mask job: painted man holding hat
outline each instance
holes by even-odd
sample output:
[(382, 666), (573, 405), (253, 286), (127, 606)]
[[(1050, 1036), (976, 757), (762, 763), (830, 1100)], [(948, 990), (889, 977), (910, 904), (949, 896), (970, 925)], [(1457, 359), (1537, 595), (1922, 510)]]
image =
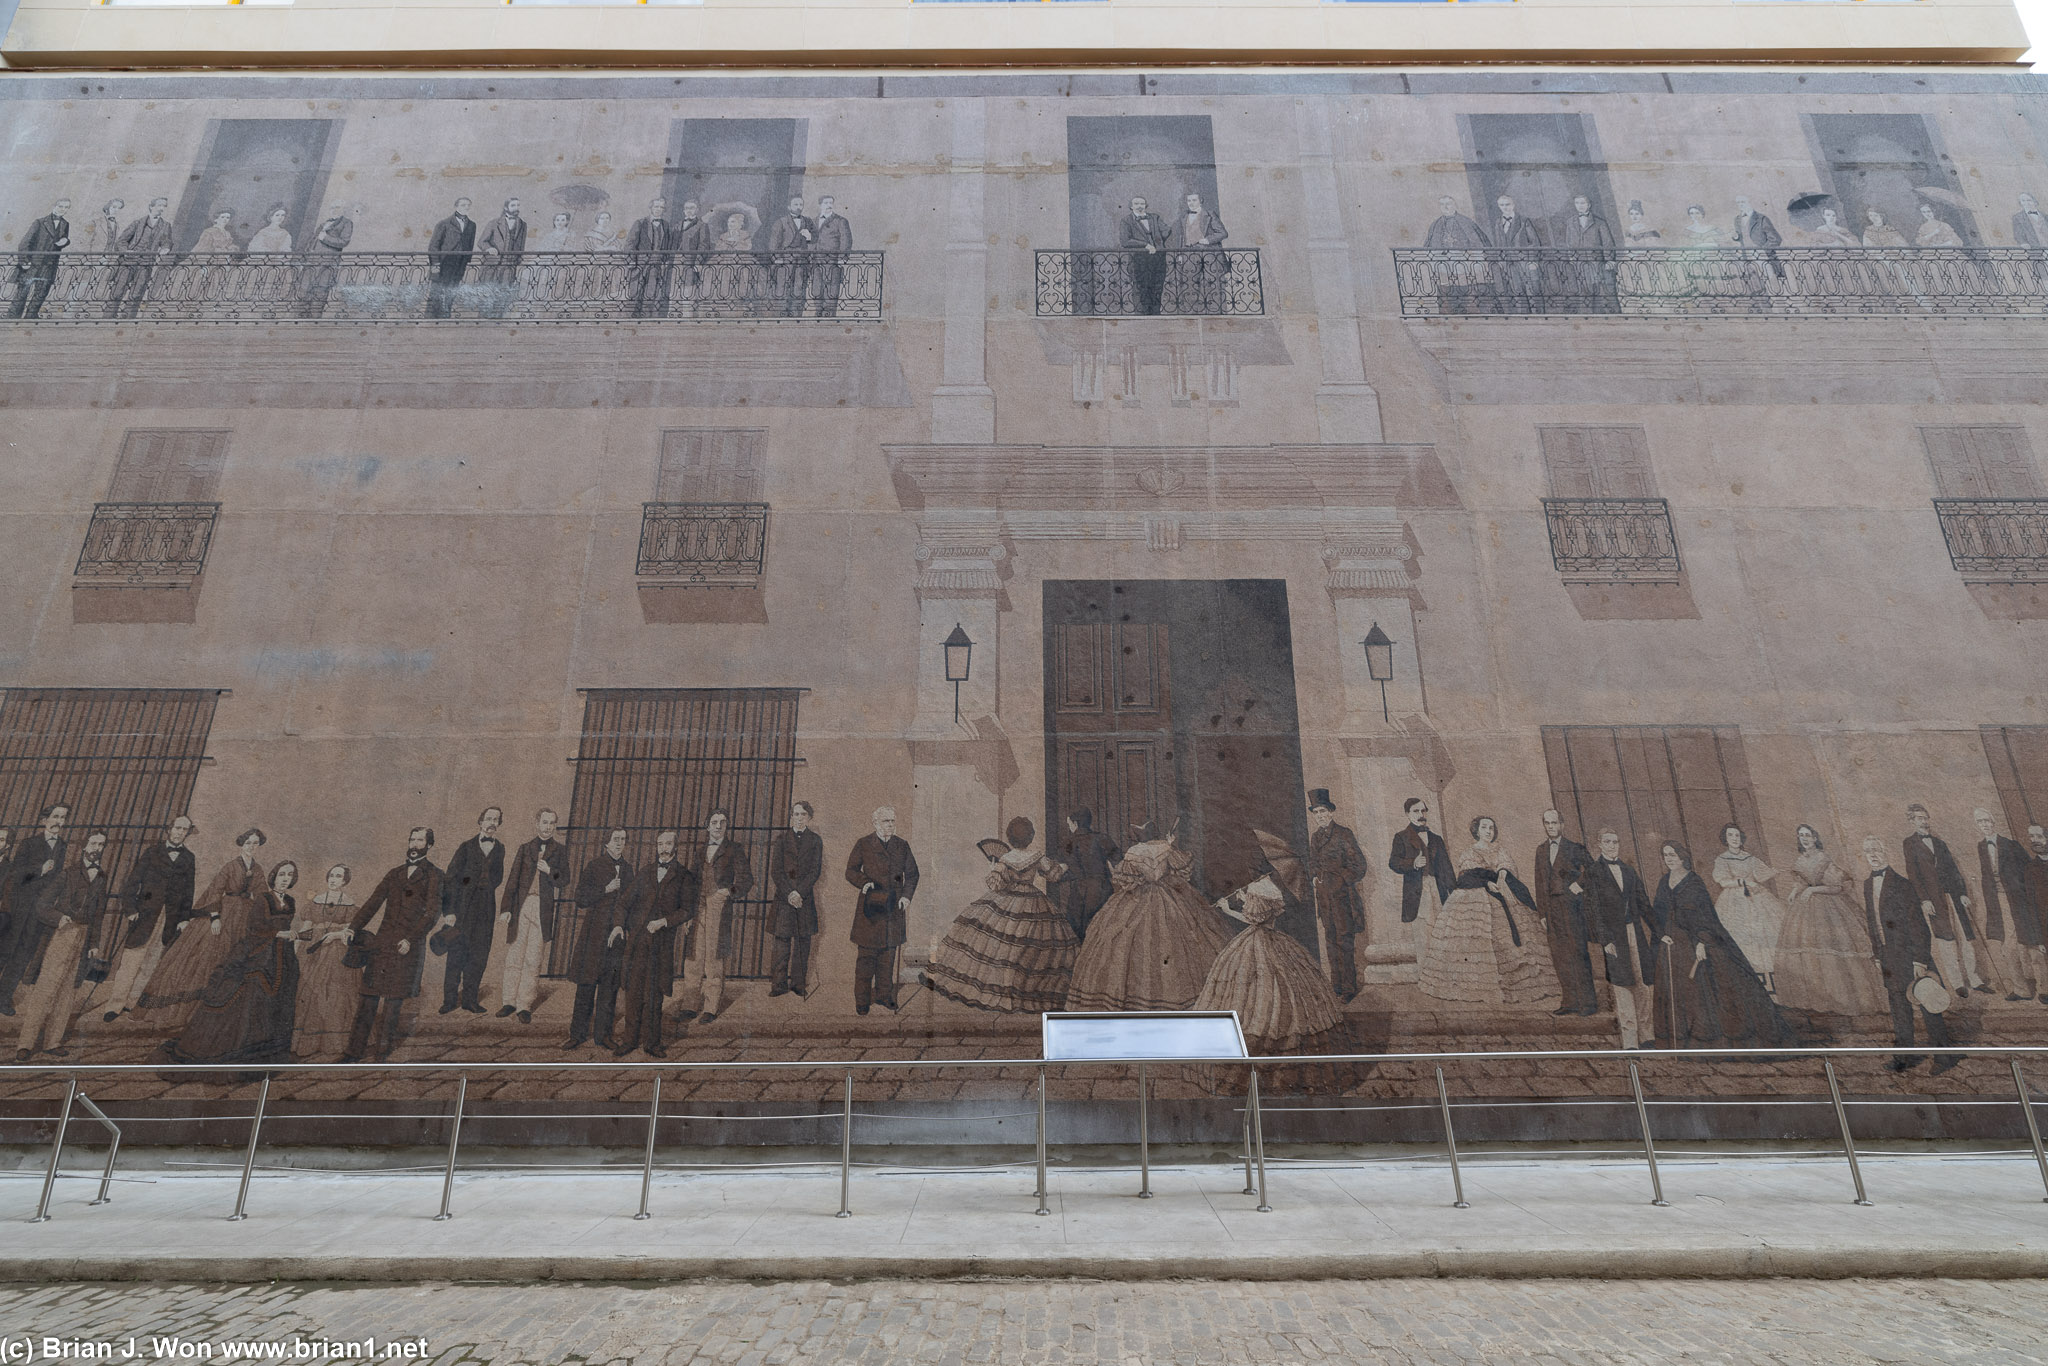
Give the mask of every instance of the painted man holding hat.
[(1369, 867), (1353, 831), (1335, 820), (1336, 805), (1325, 788), (1308, 792), (1308, 810), (1311, 829), (1309, 844), (1309, 872), (1316, 916), (1323, 928), (1332, 988), (1344, 1003), (1354, 999), (1359, 992), (1353, 937), (1365, 929), (1365, 914), (1356, 886)]
[[(1943, 1016), (1949, 995), (1932, 973), (1933, 945), (1927, 921), (1921, 910), (1922, 895), (1909, 878), (1889, 867), (1884, 841), (1873, 835), (1863, 840), (1862, 851), (1871, 871), (1863, 883), (1867, 930), (1890, 1003), (1895, 1042), (1904, 1049), (1914, 1046), (1916, 1013), (1929, 1045), (1939, 1048), (1951, 1042)], [(1922, 1054), (1899, 1053), (1888, 1066), (1895, 1071), (1904, 1071), (1923, 1061)], [(1954, 1067), (1960, 1059), (1951, 1054), (1937, 1059), (1932, 1070), (1942, 1072)]]

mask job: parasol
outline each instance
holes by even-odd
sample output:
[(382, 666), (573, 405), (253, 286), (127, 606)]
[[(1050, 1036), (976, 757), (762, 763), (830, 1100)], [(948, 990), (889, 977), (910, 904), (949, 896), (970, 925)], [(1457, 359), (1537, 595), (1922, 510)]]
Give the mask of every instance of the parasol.
[(1970, 210), (1970, 204), (1963, 196), (1948, 188), (1932, 186), (1915, 186), (1914, 190), (1915, 194), (1930, 201), (1964, 211)]
[(1300, 860), (1287, 840), (1255, 827), (1253, 833), (1272, 871), (1273, 880), (1299, 903), (1306, 904), (1311, 901), (1309, 884)]

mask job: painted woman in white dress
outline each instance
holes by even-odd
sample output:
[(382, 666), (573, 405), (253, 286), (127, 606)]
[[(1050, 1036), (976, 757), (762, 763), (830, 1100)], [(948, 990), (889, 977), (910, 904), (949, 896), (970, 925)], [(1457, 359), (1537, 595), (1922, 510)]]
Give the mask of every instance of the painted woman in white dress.
[(1066, 1005), (1068, 1010), (1185, 1010), (1196, 1000), (1212, 965), (1230, 938), (1227, 921), (1196, 892), (1186, 876), (1193, 860), (1170, 839), (1138, 842), (1112, 872), (1113, 893), (1090, 924), (1075, 961)]
[(1746, 837), (1740, 827), (1731, 823), (1723, 828), (1724, 850), (1715, 858), (1711, 878), (1722, 890), (1716, 900), (1716, 911), (1724, 927), (1769, 988), (1774, 967), (1776, 950), (1787, 912), (1784, 903), (1768, 886), (1779, 873), (1744, 848)]
[(571, 255), (576, 249), (575, 235), (572, 230), (572, 215), (567, 212), (555, 212), (550, 228), (527, 253), (521, 268), (521, 297), (548, 311), (572, 298), (576, 287)]
[(1223, 912), (1246, 923), (1246, 927), (1218, 955), (1193, 1006), (1198, 1010), (1235, 1010), (1248, 1044), (1257, 1053), (1308, 1051), (1319, 1047), (1341, 1021), (1341, 1006), (1322, 969), (1301, 944), (1274, 924), (1286, 907), (1285, 895), (1269, 875), (1216, 903)]
[(1531, 893), (1516, 873), (1511, 857), (1499, 842), (1496, 821), (1483, 815), (1470, 824), (1474, 844), (1459, 860), (1455, 889), (1431, 920), (1419, 970), (1422, 994), (1440, 1001), (1474, 1005), (1534, 1005), (1555, 1000), (1559, 993)]

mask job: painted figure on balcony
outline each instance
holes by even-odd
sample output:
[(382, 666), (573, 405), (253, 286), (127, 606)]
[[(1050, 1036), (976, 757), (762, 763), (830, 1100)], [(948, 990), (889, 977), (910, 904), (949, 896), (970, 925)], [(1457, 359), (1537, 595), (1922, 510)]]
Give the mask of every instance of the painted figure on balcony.
[(428, 318), (451, 318), (455, 299), (470, 265), (474, 252), (477, 226), (469, 215), (471, 200), (460, 196), (454, 203), (452, 213), (435, 226), (427, 248), (429, 280)]
[(1613, 312), (1619, 310), (1615, 279), (1616, 261), (1613, 252), (1618, 242), (1605, 218), (1593, 212), (1589, 197), (1580, 194), (1572, 200), (1572, 210), (1554, 227), (1553, 242), (1571, 252), (1569, 259), (1557, 263), (1550, 286), (1561, 296), (1557, 305), (1570, 311)]
[(1496, 200), (1496, 219), (1492, 227), (1493, 244), (1499, 251), (1495, 282), (1501, 293), (1499, 305), (1503, 312), (1531, 312), (1540, 310), (1540, 249), (1544, 244), (1540, 230), (1534, 220), (1520, 213), (1512, 196), (1502, 194)]
[(306, 251), (299, 282), (299, 316), (310, 319), (321, 317), (333, 288), (339, 279), (341, 255), (352, 241), (356, 219), (362, 215), (362, 206), (345, 207), (338, 204), (331, 207), (327, 215), (317, 226), (313, 240)]
[(1438, 198), (1440, 213), (1426, 231), (1424, 246), (1434, 253), (1429, 263), (1440, 309), (1446, 313), (1482, 313), (1490, 310), (1490, 275), (1484, 252), (1492, 245), (1480, 223), (1458, 212), (1455, 199), (1448, 194)]
[(293, 246), (291, 234), (284, 225), (289, 212), (285, 205), (279, 204), (272, 207), (266, 215), (265, 225), (253, 233), (245, 250), (250, 254), (289, 254)]
[(921, 981), (937, 993), (966, 1005), (999, 1012), (1060, 1011), (1068, 998), (1079, 943), (1064, 913), (1039, 885), (1054, 886), (1065, 868), (1032, 847), (1037, 832), (1031, 820), (1020, 815), (1009, 820), (1003, 840), (982, 840), (978, 846), (989, 861), (985, 892), (956, 917), (939, 942)]
[(349, 927), (357, 905), (346, 889), (353, 876), (348, 865), (335, 864), (326, 871), (323, 888), (308, 901), (297, 931), (300, 981), (293, 1047), (294, 1056), (304, 1059), (337, 1058), (344, 1049), (357, 1005), (359, 973), (347, 966)]
[(1468, 1005), (1536, 1005), (1559, 997), (1534, 899), (1515, 871), (1511, 856), (1499, 842), (1496, 821), (1483, 815), (1470, 824), (1473, 844), (1459, 860), (1456, 886), (1429, 923), (1419, 962), (1421, 993), (1435, 1000)]
[(607, 259), (622, 251), (623, 237), (615, 228), (612, 213), (600, 210), (583, 236), (580, 249), (592, 255), (592, 260), (582, 265), (577, 273), (574, 296), (584, 301), (612, 303), (626, 296), (626, 282), (615, 259)]
[(1835, 247), (1850, 248), (1859, 247), (1863, 244), (1856, 235), (1840, 222), (1838, 210), (1832, 206), (1826, 206), (1821, 209), (1821, 222), (1805, 232), (1805, 244), (1818, 247)]
[(293, 248), (292, 236), (284, 225), (289, 210), (281, 204), (272, 207), (267, 214), (265, 225), (252, 234), (245, 250), (248, 256), (274, 259), (251, 263), (244, 286), (246, 296), (269, 311), (288, 298), (292, 291), (294, 270), (286, 261)]
[(1066, 1007), (1071, 1010), (1184, 1010), (1193, 1006), (1215, 960), (1231, 937), (1228, 920), (1195, 891), (1187, 876), (1194, 860), (1171, 837), (1134, 843), (1113, 873), (1113, 893), (1094, 920), (1076, 958)]
[(1776, 998), (1784, 1006), (1822, 1014), (1861, 1019), (1881, 1014), (1886, 1008), (1883, 986), (1873, 966), (1861, 910), (1855, 903), (1852, 880), (1835, 863), (1812, 825), (1800, 824), (1795, 831), (1799, 852), (1786, 876), (1791, 885), (1773, 962), (1772, 979)]
[(1217, 214), (1204, 208), (1199, 194), (1189, 193), (1183, 199), (1183, 208), (1174, 235), (1173, 246), (1187, 254), (1168, 259), (1178, 263), (1177, 304), (1171, 311), (1184, 314), (1215, 315), (1227, 312), (1228, 259), (1222, 245), (1229, 235)]
[(1744, 847), (1747, 837), (1739, 826), (1731, 823), (1722, 828), (1724, 849), (1717, 854), (1712, 869), (1713, 882), (1722, 889), (1715, 907), (1722, 923), (1743, 950), (1747, 959), (1768, 984), (1774, 968), (1776, 949), (1786, 914), (1785, 905), (1768, 886), (1779, 873)]
[(61, 198), (53, 202), (49, 212), (32, 223), (17, 245), (14, 262), (14, 294), (10, 309), (11, 318), (37, 319), (55, 280), (62, 251), (70, 245), (69, 198)]
[(1687, 295), (1710, 298), (1731, 292), (1718, 255), (1726, 245), (1719, 229), (1707, 219), (1703, 205), (1695, 203), (1687, 206), (1687, 220), (1680, 239), (1681, 261), (1684, 271), (1684, 290)]
[(666, 200), (657, 198), (650, 202), (647, 215), (634, 222), (625, 240), (624, 249), (627, 254), (626, 287), (629, 315), (641, 318), (656, 318), (667, 316), (670, 293), (670, 279), (673, 262), (670, 225), (666, 217)]
[(1163, 218), (1150, 214), (1147, 199), (1133, 196), (1128, 211), (1119, 222), (1119, 245), (1126, 254), (1126, 263), (1132, 279), (1135, 313), (1155, 316), (1161, 312), (1167, 262), (1165, 252), (1172, 240), (1173, 229)]
[(693, 316), (697, 310), (697, 301), (703, 293), (705, 254), (714, 249), (715, 241), (710, 222), (701, 216), (696, 201), (687, 201), (682, 206), (681, 217), (672, 234), (672, 243), (680, 265), (678, 282), (683, 302), (683, 313)]
[(1435, 250), (1483, 250), (1492, 245), (1483, 228), (1477, 222), (1457, 211), (1456, 199), (1447, 194), (1438, 198), (1440, 213), (1427, 230), (1424, 243), (1425, 247)]
[(771, 224), (767, 245), (771, 259), (773, 275), (773, 298), (779, 300), (784, 316), (794, 317), (802, 315), (812, 273), (809, 257), (817, 241), (816, 223), (803, 212), (804, 202), (801, 196), (791, 196), (786, 213)]
[(836, 317), (843, 288), (848, 253), (853, 250), (854, 238), (850, 222), (836, 210), (834, 197), (827, 195), (819, 198), (814, 249), (818, 257), (813, 270), (818, 317)]
[(1915, 245), (1924, 248), (1959, 248), (1965, 245), (1960, 236), (1950, 224), (1938, 216), (1932, 204), (1923, 202), (1918, 207), (1921, 222), (1915, 235)]
[(1776, 249), (1783, 245), (1783, 237), (1767, 214), (1755, 210), (1749, 197), (1739, 195), (1735, 200), (1732, 244), (1744, 252), (1742, 271), (1744, 290), (1753, 300), (1759, 300), (1770, 292), (1773, 281), (1784, 282), (1788, 272)]
[(708, 291), (707, 306), (713, 303), (720, 313), (744, 315), (762, 310), (769, 296), (771, 274), (764, 258), (753, 252), (758, 220), (752, 210), (741, 206), (719, 205), (713, 215), (723, 214), (724, 229), (713, 241), (717, 254), (715, 284)]
[(1272, 876), (1265, 876), (1216, 903), (1221, 911), (1246, 925), (1217, 955), (1194, 1002), (1194, 1010), (1235, 1010), (1248, 1045), (1254, 1053), (1325, 1050), (1342, 1019), (1340, 1000), (1309, 951), (1275, 924), (1288, 905), (1286, 895)]
[(512, 198), (505, 201), (501, 213), (483, 228), (477, 243), (477, 253), (481, 260), (477, 278), (482, 292), (479, 312), (484, 317), (502, 318), (518, 299), (519, 269), (524, 255), (529, 226), (521, 216), (519, 199)]
[(578, 248), (571, 212), (557, 211), (552, 216), (549, 229), (537, 239), (520, 267), (519, 289), (521, 297), (550, 309), (576, 299), (574, 276), (577, 268), (565, 256)]
[(171, 251), (174, 229), (166, 216), (168, 200), (160, 197), (150, 200), (144, 216), (134, 220), (112, 245), (120, 260), (112, 269), (104, 313), (107, 318), (136, 318), (156, 269)]

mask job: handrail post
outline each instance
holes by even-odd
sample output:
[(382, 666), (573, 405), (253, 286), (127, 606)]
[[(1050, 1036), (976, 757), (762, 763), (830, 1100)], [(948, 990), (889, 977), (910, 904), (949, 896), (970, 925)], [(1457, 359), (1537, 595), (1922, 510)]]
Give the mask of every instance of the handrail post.
[(466, 1074), (459, 1074), (455, 1111), (451, 1130), (444, 1174), (444, 1183), (440, 1211), (433, 1219), (437, 1222), (450, 1220), (453, 1216), (450, 1208), (460, 1132), (466, 1096)]
[(110, 1187), (122, 1138), (122, 1132), (88, 1096), (81, 1094), (79, 1100), (88, 1110), (112, 1135), (106, 1165), (103, 1171), (97, 1197), (88, 1203), (90, 1208), (110, 1203)]
[(841, 1147), (841, 1208), (834, 1217), (841, 1218), (850, 1218), (852, 1214), (850, 1207), (851, 1130), (853, 1098), (853, 1075), (849, 1069), (844, 1075)]
[(1656, 1154), (1637, 1064), (1630, 1061), (1628, 1068), (1648, 1165), (1653, 1187), (1652, 1207), (1669, 1207), (1662, 1190)]
[[(2044, 1152), (2043, 1141), (2034, 1110), (2034, 1105), (2020, 1067), (2017, 1055), (2010, 1057), (2010, 1065), (2034, 1153), (2044, 1184), (2044, 1188), (2048, 1188), (2048, 1152)], [(2048, 1195), (2043, 1195), (2044, 1202), (2048, 1202)]]
[(1138, 1068), (1139, 1132), (1139, 1142), (1141, 1173), (1141, 1187), (1137, 1198), (1146, 1199), (1152, 1198), (1149, 1181), (1148, 1075), (1146, 1066), (1141, 1063)]
[(1047, 1088), (1046, 1070), (1042, 1065), (1038, 1070), (1037, 1124), (1036, 1136), (1037, 1196), (1038, 1206), (1034, 1213), (1041, 1216), (1049, 1215), (1047, 1177), (1046, 1095)]
[(1242, 1149), (1245, 1178), (1245, 1185), (1240, 1193), (1248, 1196), (1256, 1193), (1253, 1171), (1251, 1113), (1251, 1108), (1248, 1102), (1242, 1107)]
[(649, 1202), (658, 1122), (662, 1080), (658, 1072), (654, 1079), (654, 1086), (648, 1119), (643, 1167), (643, 1177), (639, 1210), (634, 1217), (635, 1221), (650, 1219)]
[(67, 1090), (59, 1120), (36, 1214), (28, 1222), (39, 1223), (48, 1221), (51, 1217), (48, 1212), (71, 1112), (78, 1087), (77, 1077), (68, 1077)]
[(1251, 1118), (1254, 1152), (1256, 1157), (1258, 1212), (1272, 1212), (1267, 1199), (1265, 1157), (1263, 1147), (1263, 1130), (1259, 1096), (1258, 1073), (1254, 1067), (1250, 1074), (1247, 1103)]
[(1451, 1113), (1443, 1070), (1440, 1066), (1435, 1069), (1446, 1142), (1454, 1184), (1454, 1208), (1465, 1209), (1470, 1207), (1463, 1195), (1460, 1168)]
[(1825, 1074), (1856, 1192), (1855, 1205), (1869, 1207), (1872, 1203), (1867, 1197), (1859, 1166), (1850, 1126), (1833, 1066), (1831, 1060), (1824, 1059)]
[(245, 1153), (245, 1161), (240, 1180), (234, 1212), (227, 1219), (231, 1222), (246, 1220), (245, 1206), (258, 1147), (260, 1131), (264, 1118), (271, 1075), (266, 1072), (262, 1078), (256, 1109)]

